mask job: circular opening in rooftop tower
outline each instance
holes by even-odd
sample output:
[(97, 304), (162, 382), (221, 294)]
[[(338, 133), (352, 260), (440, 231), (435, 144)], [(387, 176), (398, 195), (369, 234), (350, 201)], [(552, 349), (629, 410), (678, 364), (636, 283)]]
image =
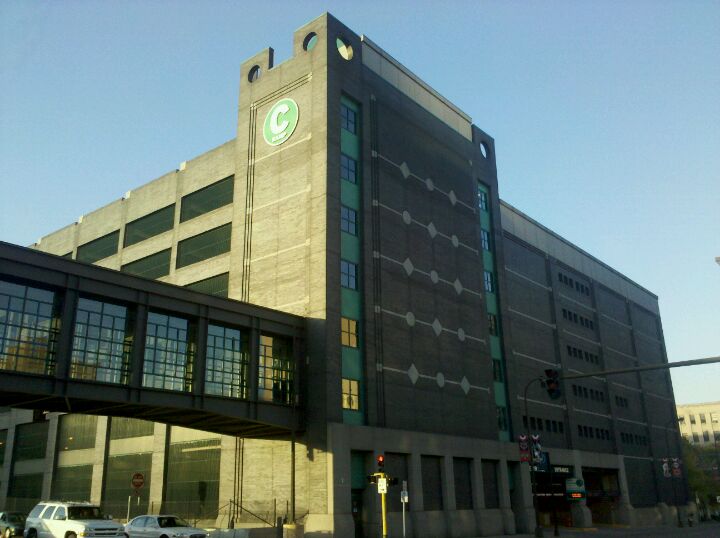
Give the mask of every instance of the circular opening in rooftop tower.
[(251, 83), (256, 81), (260, 77), (261, 71), (260, 66), (258, 65), (254, 65), (250, 70), (248, 73), (248, 81)]
[(480, 150), (483, 157), (483, 158), (487, 159), (489, 154), (489, 148), (487, 144), (483, 141), (481, 142), (480, 143)]
[(352, 59), (353, 55), (353, 51), (352, 47), (348, 41), (342, 36), (338, 36), (336, 39), (336, 45), (339, 53), (342, 58), (348, 61)]
[(311, 32), (304, 38), (303, 45), (303, 49), (309, 52), (314, 48), (318, 41), (318, 37), (316, 33)]

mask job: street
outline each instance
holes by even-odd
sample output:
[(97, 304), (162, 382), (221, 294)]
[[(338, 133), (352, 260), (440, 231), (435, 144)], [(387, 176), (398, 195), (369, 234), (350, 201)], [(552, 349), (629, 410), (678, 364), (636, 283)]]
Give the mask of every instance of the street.
[[(720, 522), (705, 522), (696, 526), (679, 528), (675, 527), (649, 527), (629, 529), (630, 528), (605, 527), (601, 526), (590, 530), (575, 530), (568, 528), (561, 528), (559, 532), (560, 536), (566, 538), (578, 538), (591, 537), (598, 538), (603, 537), (626, 538), (624, 537), (651, 538), (666, 537), (670, 538), (679, 537), (716, 538), (720, 537)], [(553, 529), (544, 528), (544, 534), (545, 538), (553, 538)], [(518, 538), (533, 538), (533, 534), (523, 534), (515, 536)]]

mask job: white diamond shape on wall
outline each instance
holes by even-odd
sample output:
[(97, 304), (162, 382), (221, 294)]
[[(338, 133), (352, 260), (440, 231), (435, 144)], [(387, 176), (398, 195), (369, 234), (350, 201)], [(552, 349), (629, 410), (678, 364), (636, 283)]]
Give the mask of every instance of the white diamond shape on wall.
[(445, 383), (445, 379), (443, 373), (439, 372), (438, 372), (436, 376), (436, 381), (437, 383), (440, 388), (444, 387)]
[(457, 202), (457, 198), (453, 190), (451, 190), (448, 194), (449, 199), (452, 205), (454, 206)]
[(430, 237), (433, 238), (437, 235), (437, 230), (434, 224), (435, 223), (430, 222), (427, 227)]
[(410, 176), (410, 171), (408, 166), (404, 161), (400, 166), (400, 170), (404, 178), (406, 179)]
[(417, 369), (413, 363), (408, 370), (407, 374), (412, 384), (414, 385), (417, 381), (419, 377), (419, 373)]
[(409, 276), (413, 273), (414, 268), (413, 264), (409, 258), (407, 258), (403, 263), (402, 265), (404, 269), (408, 276)]
[(432, 326), (432, 328), (436, 335), (437, 336), (439, 336), (442, 331), (442, 326), (438, 319), (437, 318), (433, 321)]
[(460, 295), (464, 289), (459, 279), (456, 279), (454, 283), (453, 282), (453, 286), (457, 294)]
[(460, 386), (463, 391), (467, 395), (471, 387), (469, 382), (467, 378), (465, 377), (464, 376), (460, 382)]

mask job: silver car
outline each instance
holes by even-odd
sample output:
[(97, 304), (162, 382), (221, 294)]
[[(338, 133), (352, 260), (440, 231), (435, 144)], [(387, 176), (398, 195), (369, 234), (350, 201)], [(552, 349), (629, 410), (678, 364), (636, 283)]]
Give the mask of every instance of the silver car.
[(207, 533), (202, 529), (195, 528), (178, 516), (170, 515), (145, 515), (136, 517), (125, 525), (125, 535), (129, 538), (207, 538)]

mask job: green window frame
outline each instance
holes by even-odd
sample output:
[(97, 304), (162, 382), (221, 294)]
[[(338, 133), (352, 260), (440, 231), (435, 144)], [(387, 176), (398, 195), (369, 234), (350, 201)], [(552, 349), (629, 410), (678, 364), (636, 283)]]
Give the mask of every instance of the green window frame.
[(194, 236), (179, 242), (177, 246), (177, 255), (176, 268), (181, 268), (219, 255), (230, 251), (232, 224), (228, 223)]
[(172, 229), (174, 225), (175, 203), (134, 220), (126, 224), (123, 246), (127, 247)]
[(170, 272), (171, 249), (167, 249), (123, 265), (122, 264), (121, 271), (148, 279), (155, 279), (167, 276)]
[(101, 237), (79, 246), (77, 249), (76, 260), (87, 263), (92, 263), (116, 254), (118, 250), (119, 240), (119, 229)]
[(229, 204), (233, 203), (234, 180), (234, 176), (232, 175), (194, 192), (183, 196), (181, 200), (180, 221), (182, 223)]

